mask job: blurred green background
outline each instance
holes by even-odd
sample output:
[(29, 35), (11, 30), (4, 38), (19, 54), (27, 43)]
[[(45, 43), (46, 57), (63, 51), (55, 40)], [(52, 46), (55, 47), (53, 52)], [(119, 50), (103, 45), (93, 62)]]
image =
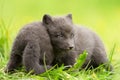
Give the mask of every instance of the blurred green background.
[(41, 21), (44, 14), (49, 14), (53, 16), (60, 15), (65, 15), (69, 13), (72, 13), (73, 17), (73, 23), (83, 25), (95, 31), (102, 39), (106, 47), (108, 53), (109, 53), (115, 43), (117, 46), (113, 61), (117, 59), (119, 59), (120, 60), (117, 56), (120, 55), (120, 15), (120, 0), (0, 0), (0, 24), (4, 23), (7, 29), (7, 35), (9, 39), (10, 46), (10, 48), (12, 43), (20, 28), (22, 28), (22, 26), (28, 23), (35, 21)]

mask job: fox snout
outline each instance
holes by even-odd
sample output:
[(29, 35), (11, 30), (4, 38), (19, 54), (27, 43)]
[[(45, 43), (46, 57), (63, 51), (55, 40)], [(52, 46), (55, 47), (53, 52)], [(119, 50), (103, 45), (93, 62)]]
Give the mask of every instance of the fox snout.
[(70, 50), (71, 50), (75, 47), (73, 41), (68, 41), (67, 49)]
[(71, 46), (70, 45), (69, 50), (71, 50), (75, 47), (73, 46)]

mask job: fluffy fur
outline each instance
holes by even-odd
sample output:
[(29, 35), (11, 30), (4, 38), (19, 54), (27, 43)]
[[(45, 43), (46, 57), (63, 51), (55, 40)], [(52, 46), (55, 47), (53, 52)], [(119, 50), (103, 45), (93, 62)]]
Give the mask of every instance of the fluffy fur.
[(80, 54), (85, 50), (88, 52), (88, 55), (86, 60), (82, 67), (83, 68), (85, 68), (88, 64), (89, 62), (89, 67), (92, 66), (95, 68), (102, 64), (107, 63), (108, 61), (104, 47), (104, 46), (102, 42), (98, 36), (95, 33), (88, 29), (83, 27), (74, 25), (72, 21), (72, 15), (70, 14), (66, 15), (68, 16), (56, 17), (52, 17), (46, 14), (46, 15), (43, 16), (43, 18), (42, 22), (35, 22), (27, 25), (21, 29), (14, 42), (13, 45), (11, 52), (10, 59), (7, 65), (5, 72), (9, 72), (14, 70), (15, 69), (20, 65), (23, 64), (28, 72), (32, 70), (33, 70), (33, 73), (38, 74), (45, 72), (44, 63), (44, 59), (48, 69), (52, 67), (52, 66), (56, 64), (60, 65), (63, 64), (68, 66), (69, 65), (74, 65), (75, 61), (75, 60), (78, 56)]

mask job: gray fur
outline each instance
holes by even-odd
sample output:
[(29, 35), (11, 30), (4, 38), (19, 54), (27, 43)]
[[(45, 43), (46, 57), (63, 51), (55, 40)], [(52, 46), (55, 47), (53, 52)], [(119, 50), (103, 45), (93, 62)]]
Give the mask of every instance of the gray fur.
[(54, 56), (52, 47), (49, 36), (46, 30), (46, 29), (41, 22), (35, 22), (30, 24), (29, 24), (22, 28), (16, 38), (13, 44), (13, 46), (11, 52), (10, 59), (8, 63), (7, 67), (5, 71), (8, 72), (12, 71), (18, 67), (22, 63), (25, 67), (27, 71), (29, 71), (33, 70), (35, 74), (39, 74), (43, 72), (45, 72), (44, 64), (43, 59), (44, 61), (44, 54), (46, 54), (45, 56), (46, 64), (48, 68), (50, 68), (50, 64), (51, 64), (54, 58)]
[(45, 56), (45, 61), (48, 69), (52, 67), (52, 66), (56, 64), (61, 65), (61, 64), (68, 65), (74, 65), (75, 61), (75, 60), (78, 56), (80, 54), (85, 50), (88, 52), (88, 55), (86, 60), (82, 67), (83, 68), (85, 68), (89, 62), (89, 66), (93, 66), (95, 68), (102, 64), (107, 63), (108, 61), (104, 47), (103, 43), (102, 42), (98, 36), (92, 31), (86, 28), (79, 26), (74, 25), (72, 21), (72, 15), (70, 14), (66, 15), (68, 16), (58, 17), (52, 17), (46, 14), (46, 15), (43, 16), (43, 21), (41, 22), (37, 22), (29, 24), (24, 27), (23, 27), (17, 36), (14, 42), (11, 52), (10, 60), (9, 61), (7, 67), (5, 71), (8, 72), (9, 72), (15, 69), (21, 64), (23, 64), (28, 72), (32, 70), (35, 74), (39, 74), (45, 72), (44, 63), (44, 54)]
[[(105, 49), (103, 44), (100, 38), (92, 31), (84, 27), (80, 26), (74, 25), (72, 21), (72, 15), (70, 14), (66, 15), (68, 16), (58, 17), (52, 17), (48, 15), (45, 15), (45, 22), (43, 19), (43, 23), (44, 23), (50, 37), (52, 46), (54, 51), (55, 57), (53, 64), (59, 63), (60, 66), (61, 64), (68, 65), (73, 65), (75, 63), (75, 59), (77, 58), (79, 54), (83, 53), (83, 52), (85, 49), (88, 53), (87, 59), (86, 60), (82, 67), (83, 68), (87, 67), (85, 66), (91, 67), (91, 66), (95, 68), (102, 64), (108, 63), (108, 61)], [(112, 66), (111, 65), (110, 70), (112, 70)]]

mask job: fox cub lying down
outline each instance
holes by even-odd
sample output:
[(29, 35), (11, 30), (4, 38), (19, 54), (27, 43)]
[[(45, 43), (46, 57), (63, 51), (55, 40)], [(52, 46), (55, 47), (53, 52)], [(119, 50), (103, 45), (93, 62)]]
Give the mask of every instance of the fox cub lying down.
[[(23, 65), (25, 66), (27, 72), (31, 71), (32, 69), (34, 74), (39, 74), (45, 72), (44, 63), (44, 59), (45, 61), (48, 69), (49, 69), (56, 64), (60, 65), (63, 64), (66, 66), (69, 65), (74, 65), (75, 61), (79, 54), (83, 53), (83, 52), (85, 49), (88, 53), (85, 63), (82, 66), (82, 68), (85, 68), (86, 66), (91, 67), (91, 66), (95, 68), (102, 64), (106, 63), (108, 62), (108, 61), (103, 43), (102, 42), (98, 36), (95, 33), (88, 29), (84, 27), (80, 26), (76, 26), (72, 21), (72, 16), (73, 15), (69, 14), (65, 16), (57, 17), (52, 17), (49, 15), (45, 14), (43, 17), (43, 18), (42, 22), (36, 22), (25, 25), (20, 31), (17, 36), (13, 44), (12, 51), (11, 49), (10, 59), (5, 70), (5, 72), (10, 72), (15, 70), (18, 66)], [(106, 65), (106, 69), (108, 68), (107, 63)], [(112, 66), (111, 65), (110, 70), (112, 70)], [(89, 62), (89, 66), (88, 64)]]

